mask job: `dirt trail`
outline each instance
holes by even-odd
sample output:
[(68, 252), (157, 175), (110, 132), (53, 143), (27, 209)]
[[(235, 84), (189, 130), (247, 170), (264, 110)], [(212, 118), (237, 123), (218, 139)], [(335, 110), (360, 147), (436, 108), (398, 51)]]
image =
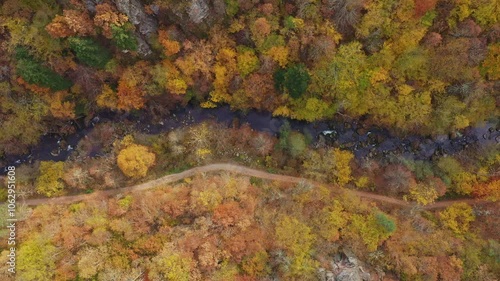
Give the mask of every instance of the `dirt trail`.
[[(168, 175), (161, 178), (144, 183), (128, 187), (110, 190), (100, 191), (91, 194), (87, 194), (71, 196), (65, 196), (53, 198), (31, 199), (23, 201), (27, 205), (33, 206), (45, 204), (68, 204), (93, 198), (104, 196), (110, 196), (128, 192), (142, 191), (178, 181), (195, 175), (201, 173), (220, 171), (232, 172), (237, 174), (255, 177), (263, 179), (295, 183), (303, 181), (309, 182), (315, 185), (320, 184), (300, 177), (273, 174), (263, 171), (234, 164), (219, 163), (217, 164), (211, 164), (194, 168), (175, 174)], [(392, 204), (404, 207), (411, 207), (415, 205), (399, 199), (386, 196), (361, 191), (349, 190), (354, 194), (360, 197), (368, 199)], [(462, 200), (453, 200), (437, 202), (423, 207), (425, 210), (444, 208), (454, 203), (463, 202), (470, 204), (478, 204), (489, 203), (486, 201), (471, 199), (464, 199)]]

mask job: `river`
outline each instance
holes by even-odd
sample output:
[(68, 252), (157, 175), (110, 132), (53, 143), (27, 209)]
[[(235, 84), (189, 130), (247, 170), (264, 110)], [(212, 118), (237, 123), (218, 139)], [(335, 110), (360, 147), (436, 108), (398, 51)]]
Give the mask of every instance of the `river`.
[[(3, 162), (16, 166), (26, 162), (41, 160), (65, 161), (74, 150), (79, 141), (89, 133), (97, 123), (131, 121), (136, 123), (136, 129), (148, 134), (156, 134), (177, 128), (199, 123), (203, 121), (210, 120), (230, 126), (236, 118), (240, 124), (248, 123), (255, 130), (278, 135), (282, 125), (288, 122), (293, 130), (299, 131), (310, 136), (313, 140), (313, 145), (324, 144), (351, 150), (357, 159), (364, 158), (381, 157), (393, 154), (416, 160), (427, 160), (436, 155), (452, 155), (474, 145), (479, 146), (496, 145), (500, 144), (500, 122), (486, 122), (481, 126), (466, 128), (451, 138), (447, 135), (429, 137), (414, 135), (403, 137), (395, 136), (385, 129), (378, 127), (366, 128), (355, 120), (350, 122), (332, 121), (304, 122), (281, 117), (273, 117), (271, 113), (265, 112), (250, 111), (246, 113), (239, 111), (231, 111), (228, 105), (210, 109), (205, 109), (189, 105), (174, 111), (166, 118), (154, 124), (145, 114), (134, 116), (130, 114), (106, 113), (101, 113), (95, 116), (88, 126), (79, 129), (76, 133), (62, 137), (58, 135), (48, 134), (41, 137), (39, 144), (32, 148), (28, 154), (22, 155), (10, 155), (5, 157)], [(0, 167), (0, 173), (5, 173), (5, 167)], [(65, 142), (64, 149), (61, 149), (61, 141)]]

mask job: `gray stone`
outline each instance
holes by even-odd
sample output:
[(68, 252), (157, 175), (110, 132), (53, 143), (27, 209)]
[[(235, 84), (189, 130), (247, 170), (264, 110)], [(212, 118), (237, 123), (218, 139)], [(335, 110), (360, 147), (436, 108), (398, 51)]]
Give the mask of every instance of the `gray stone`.
[(334, 276), (333, 272), (329, 271), (327, 271), (326, 276), (326, 281), (335, 281), (335, 276)]
[(190, 5), (188, 13), (191, 20), (192, 21), (197, 24), (202, 22), (208, 15), (209, 9), (209, 7), (205, 0), (193, 0)]
[(140, 36), (136, 34), (137, 44), (138, 42), (137, 49), (137, 53), (142, 57), (147, 57), (151, 55), (152, 55), (152, 51), (148, 43)]
[(132, 24), (138, 26), (138, 30), (140, 34), (148, 38), (151, 33), (156, 33), (157, 29), (157, 23), (154, 18), (147, 14), (146, 13), (141, 3), (137, 0), (114, 0), (118, 10), (122, 13), (126, 14)]
[(317, 273), (318, 275), (318, 279), (321, 281), (326, 281), (326, 269), (324, 268), (319, 268)]
[(348, 268), (346, 269), (345, 269), (336, 276), (335, 281), (363, 281), (363, 279), (361, 277), (359, 270), (356, 268)]
[(85, 0), (84, 3), (85, 7), (91, 14), (95, 14), (96, 10), (96, 5), (101, 3), (103, 1), (101, 0)]

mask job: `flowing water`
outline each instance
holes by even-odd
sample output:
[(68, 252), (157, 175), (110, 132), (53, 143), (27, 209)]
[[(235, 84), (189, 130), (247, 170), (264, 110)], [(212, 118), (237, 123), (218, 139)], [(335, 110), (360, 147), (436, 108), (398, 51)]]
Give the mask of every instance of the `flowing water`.
[[(174, 111), (166, 118), (158, 122), (153, 122), (143, 115), (136, 117), (128, 114), (102, 113), (93, 118), (89, 125), (80, 129), (76, 133), (63, 137), (53, 134), (43, 135), (38, 145), (32, 148), (29, 154), (23, 155), (11, 155), (4, 158), (4, 163), (17, 166), (23, 163), (38, 160), (65, 161), (76, 147), (79, 141), (89, 133), (97, 123), (108, 122), (122, 122), (126, 120), (136, 122), (136, 128), (144, 133), (155, 134), (169, 131), (173, 129), (199, 123), (203, 121), (210, 120), (230, 126), (235, 119), (241, 124), (247, 123), (255, 130), (272, 134), (277, 136), (282, 126), (287, 121), (293, 130), (297, 130), (311, 137), (314, 141), (314, 145), (328, 145), (351, 150), (357, 158), (383, 157), (389, 155), (400, 155), (408, 159), (421, 160), (427, 160), (436, 155), (449, 155), (457, 153), (473, 145), (477, 146), (500, 145), (500, 123), (488, 122), (481, 126), (469, 128), (451, 138), (447, 135), (428, 137), (416, 135), (403, 137), (394, 136), (388, 130), (377, 127), (367, 128), (355, 121), (350, 122), (332, 121), (306, 122), (280, 117), (274, 117), (268, 112), (249, 111), (245, 114), (239, 111), (231, 111), (228, 105), (212, 109), (204, 109), (199, 107), (189, 106)], [(0, 173), (4, 173), (6, 168), (0, 168)]]

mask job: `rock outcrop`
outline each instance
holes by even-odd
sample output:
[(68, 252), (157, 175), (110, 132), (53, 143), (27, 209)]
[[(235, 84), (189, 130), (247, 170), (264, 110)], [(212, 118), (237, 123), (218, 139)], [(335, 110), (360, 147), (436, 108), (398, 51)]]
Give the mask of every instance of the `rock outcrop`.
[(156, 20), (151, 16), (146, 13), (144, 8), (141, 3), (137, 0), (115, 0), (116, 8), (122, 13), (126, 14), (132, 24), (136, 25), (140, 34), (146, 38), (148, 38), (151, 33), (156, 33), (158, 26)]
[(321, 268), (318, 270), (319, 280), (324, 281), (368, 281), (372, 280), (371, 275), (363, 269), (358, 259), (352, 255), (351, 255), (344, 252), (336, 256), (338, 257), (331, 262), (331, 268), (328, 270), (324, 268)]
[(149, 39), (150, 35), (156, 33), (158, 28), (158, 24), (154, 17), (146, 13), (144, 8), (141, 3), (137, 0), (115, 0), (115, 2), (117, 9), (128, 17), (129, 21), (137, 27), (136, 38), (137, 38), (138, 46), (137, 53), (142, 57), (147, 57), (151, 55), (152, 51), (147, 41)]

